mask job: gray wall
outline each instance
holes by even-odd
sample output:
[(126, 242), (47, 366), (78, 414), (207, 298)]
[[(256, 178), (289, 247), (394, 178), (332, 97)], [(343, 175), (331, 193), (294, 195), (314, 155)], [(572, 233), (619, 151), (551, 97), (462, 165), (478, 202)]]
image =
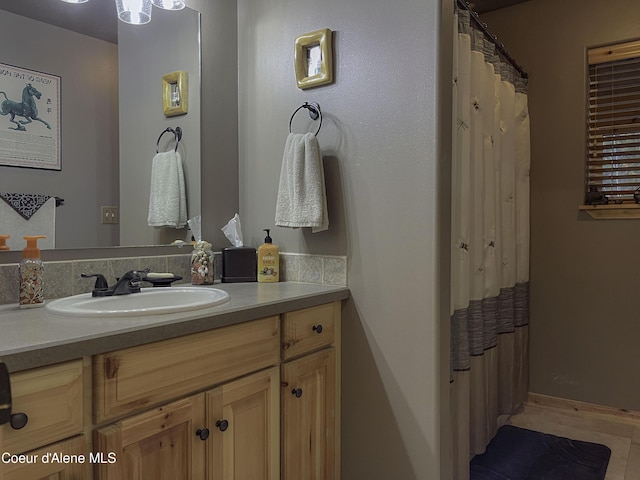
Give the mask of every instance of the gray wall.
[(517, 6), (482, 17), (530, 74), (529, 98), (532, 148), (531, 172), (531, 258), (530, 391), (560, 397), (640, 411), (640, 370), (637, 365), (640, 301), (638, 280), (640, 220), (593, 220), (577, 211), (583, 200), (585, 148), (585, 53), (587, 47), (640, 37), (640, 27), (635, 0), (565, 0), (532, 0)]
[(0, 15), (0, 27), (5, 41), (0, 44), (0, 62), (61, 76), (62, 96), (61, 120), (62, 124), (62, 171), (42, 170), (0, 166), (0, 191), (47, 194), (64, 198), (66, 203), (56, 211), (56, 242), (59, 247), (71, 248), (90, 245), (99, 246), (110, 246), (118, 243), (118, 225), (100, 225), (100, 205), (118, 205), (118, 168), (117, 49), (116, 45), (2, 11)]
[[(344, 308), (342, 391), (343, 428), (342, 433), (343, 479), (445, 479), (446, 462), (440, 462), (446, 443), (441, 440), (441, 416), (445, 416), (448, 375), (446, 333), (441, 332), (440, 321), (448, 316), (448, 229), (447, 218), (449, 182), (446, 149), (440, 153), (441, 140), (450, 129), (450, 67), (438, 78), (439, 50), (451, 59), (450, 28), (443, 32), (442, 43), (438, 0), (327, 0), (323, 2), (275, 0), (267, 2), (239, 0), (239, 122), (240, 212), (248, 244), (262, 244), (262, 228), (272, 228), (273, 241), (287, 252), (348, 255), (348, 284), (353, 295)], [(319, 101), (325, 117), (319, 139), (324, 158), (330, 219), (329, 231), (318, 233), (273, 227), (279, 172), (291, 113), (305, 101)], [(334, 30), (335, 83), (306, 91), (297, 89), (293, 65), (294, 40), (298, 35), (322, 28)], [(449, 100), (442, 116), (438, 115), (439, 93)], [(301, 118), (296, 131), (302, 131), (306, 125)]]

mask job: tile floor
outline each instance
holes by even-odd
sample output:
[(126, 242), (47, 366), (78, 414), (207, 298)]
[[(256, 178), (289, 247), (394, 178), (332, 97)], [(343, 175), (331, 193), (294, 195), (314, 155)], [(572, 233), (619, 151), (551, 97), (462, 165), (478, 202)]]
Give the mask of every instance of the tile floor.
[(605, 480), (640, 480), (640, 418), (636, 417), (578, 411), (574, 409), (535, 405), (530, 403), (525, 405), (524, 410), (512, 416), (506, 423), (519, 427), (578, 440), (603, 444), (609, 447), (612, 452)]

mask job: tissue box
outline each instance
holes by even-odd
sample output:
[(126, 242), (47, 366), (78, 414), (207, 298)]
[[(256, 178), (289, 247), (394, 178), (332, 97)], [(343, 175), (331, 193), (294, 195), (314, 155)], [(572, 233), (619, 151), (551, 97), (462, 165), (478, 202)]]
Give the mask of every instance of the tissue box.
[(257, 264), (256, 249), (252, 247), (244, 247), (230, 247), (222, 249), (222, 274), (221, 281), (225, 283), (244, 282), (257, 282)]

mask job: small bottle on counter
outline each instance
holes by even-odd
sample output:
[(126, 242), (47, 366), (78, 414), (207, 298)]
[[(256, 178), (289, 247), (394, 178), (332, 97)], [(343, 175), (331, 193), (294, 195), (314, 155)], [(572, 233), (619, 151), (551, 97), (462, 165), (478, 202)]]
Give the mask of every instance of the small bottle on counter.
[(214, 270), (212, 246), (211, 243), (204, 241), (199, 241), (194, 244), (194, 249), (191, 256), (191, 274), (192, 278), (191, 283), (194, 285), (212, 285), (214, 282)]
[(267, 282), (279, 282), (279, 248), (272, 243), (272, 239), (269, 234), (271, 230), (267, 229), (263, 229), (267, 234), (263, 245), (259, 246), (257, 251), (258, 273), (257, 271), (258, 282), (266, 283)]
[(37, 244), (38, 239), (46, 238), (46, 236), (23, 236), (27, 244), (22, 251), (23, 257), (18, 266), (20, 283), (19, 292), (19, 308), (38, 307), (44, 305), (44, 292), (43, 263), (40, 257), (40, 251)]
[(10, 250), (10, 247), (6, 245), (6, 241), (10, 238), (10, 235), (0, 235), (0, 251), (6, 251)]

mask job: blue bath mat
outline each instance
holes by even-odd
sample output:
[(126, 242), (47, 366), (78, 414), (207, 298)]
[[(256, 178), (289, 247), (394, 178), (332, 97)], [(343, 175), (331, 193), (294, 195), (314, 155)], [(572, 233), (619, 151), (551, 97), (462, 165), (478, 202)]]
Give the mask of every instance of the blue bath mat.
[(471, 463), (471, 480), (604, 480), (611, 452), (609, 448), (603, 445), (564, 438), (507, 425), (500, 428), (488, 446), (484, 454), (475, 456)]

